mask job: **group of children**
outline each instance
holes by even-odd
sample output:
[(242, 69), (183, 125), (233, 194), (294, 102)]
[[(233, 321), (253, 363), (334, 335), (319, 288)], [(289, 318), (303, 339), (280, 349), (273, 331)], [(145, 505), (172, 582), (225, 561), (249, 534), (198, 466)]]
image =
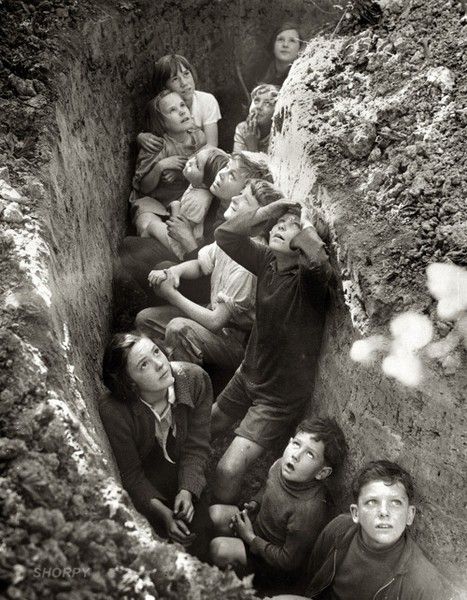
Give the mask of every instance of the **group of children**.
[[(169, 55), (157, 61), (155, 79), (157, 96), (148, 104), (148, 132), (137, 137), (140, 147), (130, 202), (134, 226), (141, 237), (152, 238), (168, 250), (169, 261), (152, 267), (147, 280), (161, 302), (136, 314), (135, 328), (164, 351), (170, 361), (185, 361), (209, 370), (222, 369), (233, 374), (211, 407), (210, 430), (212, 440), (236, 426), (233, 439), (217, 465), (211, 491), (212, 501), (209, 512), (213, 534), (209, 550), (210, 560), (221, 569), (231, 565), (240, 575), (250, 572), (277, 591), (306, 590), (307, 597), (333, 600), (438, 599), (450, 597), (438, 574), (405, 531), (414, 519), (413, 488), (410, 476), (400, 466), (383, 460), (367, 464), (355, 479), (350, 515), (332, 519), (325, 481), (342, 466), (348, 449), (343, 432), (333, 418), (315, 416), (302, 420), (312, 394), (325, 319), (331, 273), (326, 247), (326, 231), (317, 213), (283, 197), (273, 182), (266, 155), (278, 86), (274, 83), (261, 83), (252, 91), (249, 116), (237, 126), (232, 155), (217, 148), (219, 108), (213, 96), (195, 89), (196, 76), (191, 64), (179, 55)], [(164, 408), (161, 413), (151, 405), (150, 419), (156, 418), (155, 436), (165, 455), (168, 432), (176, 433), (171, 413), (175, 402), (172, 387), (138, 387), (138, 395), (147, 405), (152, 392)], [(285, 445), (282, 455), (270, 468), (265, 485), (257, 495), (239, 507), (243, 479), (254, 461), (268, 450), (276, 451)], [(276, 37), (277, 55), (292, 63), (302, 43), (297, 29), (289, 23)], [(199, 279), (210, 275), (210, 303), (199, 303), (183, 290), (183, 281)], [(169, 376), (165, 360), (145, 356), (156, 351), (147, 347), (141, 360), (135, 354), (136, 368), (154, 368), (159, 380)], [(220, 206), (215, 241), (205, 245), (204, 220), (214, 200)], [(181, 501), (177, 494), (177, 527), (189, 531), (193, 505)], [(189, 241), (185, 244), (173, 233), (178, 219), (184, 223)], [(185, 260), (187, 246), (200, 249), (191, 260)], [(110, 410), (103, 420), (112, 443)], [(189, 537), (166, 534), (189, 547)], [(193, 457), (198, 451), (194, 445), (190, 450)]]

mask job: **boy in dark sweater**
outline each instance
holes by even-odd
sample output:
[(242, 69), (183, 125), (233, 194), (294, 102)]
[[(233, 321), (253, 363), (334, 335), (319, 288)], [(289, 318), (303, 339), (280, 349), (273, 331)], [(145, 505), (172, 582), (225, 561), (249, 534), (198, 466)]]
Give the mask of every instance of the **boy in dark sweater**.
[(413, 482), (410, 474), (395, 463), (383, 460), (368, 463), (355, 478), (353, 486), (354, 503), (350, 507), (350, 515), (340, 515), (327, 525), (316, 541), (310, 560), (310, 576), (305, 597), (293, 595), (276, 596), (275, 600), (448, 600), (455, 598), (449, 585), (424, 555), (407, 531), (415, 516), (415, 507), (413, 503)]
[(298, 577), (299, 570), (312, 548), (315, 540), (328, 519), (328, 510), (324, 480), (343, 463), (346, 451), (346, 443), (342, 431), (334, 419), (314, 417), (302, 422), (284, 450), (283, 456), (272, 465), (265, 486), (250, 502), (246, 503), (243, 511), (232, 505), (215, 505), (210, 507), (210, 515), (217, 533), (223, 536), (215, 538), (211, 543), (210, 551), (213, 562), (220, 567), (232, 565), (241, 571), (253, 571), (260, 576), (260, 580), (288, 581), (292, 584)]
[[(324, 324), (330, 267), (324, 244), (313, 225), (311, 212), (289, 201), (279, 201), (249, 212), (245, 212), (228, 220), (216, 230), (216, 242), (232, 259), (257, 276), (256, 317), (246, 350), (245, 358), (232, 379), (220, 395), (213, 407), (211, 432), (214, 438), (239, 419), (244, 418), (235, 432), (236, 436), (217, 466), (214, 492), (218, 501), (228, 504), (237, 502), (243, 475), (253, 461), (266, 450), (275, 446), (301, 418), (306, 404), (310, 400)], [(267, 247), (250, 239), (257, 228), (274, 221)]]

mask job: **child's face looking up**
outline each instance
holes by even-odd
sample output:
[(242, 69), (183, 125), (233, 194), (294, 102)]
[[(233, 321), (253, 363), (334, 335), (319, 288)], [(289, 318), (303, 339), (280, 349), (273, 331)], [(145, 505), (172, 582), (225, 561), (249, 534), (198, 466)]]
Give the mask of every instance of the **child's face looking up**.
[(192, 116), (185, 102), (178, 93), (170, 93), (161, 100), (159, 104), (159, 109), (163, 117), (167, 133), (170, 134), (180, 133), (188, 131), (193, 125)]
[(291, 438), (287, 446), (284, 451), (281, 461), (281, 471), (283, 476), (287, 481), (296, 482), (304, 482), (316, 479), (320, 480), (326, 478), (332, 471), (331, 467), (325, 466), (324, 457), (324, 445), (322, 441), (316, 441), (314, 433), (298, 432), (295, 436)]
[(406, 526), (411, 525), (415, 515), (415, 507), (409, 503), (404, 485), (400, 481), (390, 485), (381, 480), (374, 480), (364, 485), (360, 491), (357, 504), (352, 504), (350, 508), (353, 521), (360, 524), (362, 532), (363, 540), (367, 546), (376, 549), (389, 546), (395, 543), (405, 531)]
[(175, 74), (168, 79), (166, 83), (166, 88), (179, 94), (183, 98), (185, 102), (190, 103), (192, 100), (195, 89), (195, 83), (191, 71), (184, 66), (180, 65), (176, 74)]
[(274, 55), (276, 59), (284, 63), (292, 63), (297, 58), (300, 49), (299, 34), (295, 29), (291, 29), (280, 32), (277, 36), (274, 45)]
[(252, 210), (259, 207), (259, 204), (252, 192), (250, 185), (247, 185), (241, 192), (239, 195), (233, 196), (230, 204), (228, 208), (224, 214), (224, 218), (228, 219), (236, 214), (250, 210)]
[(188, 159), (183, 170), (183, 175), (193, 186), (198, 187), (202, 185), (204, 177), (204, 167), (210, 150), (200, 150), (194, 155)]
[(271, 94), (271, 92), (266, 92), (262, 93), (257, 93), (252, 100), (249, 111), (250, 115), (254, 114), (256, 115), (258, 124), (267, 125), (271, 123), (277, 98), (277, 94)]
[(211, 193), (222, 200), (229, 201), (236, 195), (240, 194), (246, 183), (246, 176), (238, 160), (231, 158), (228, 163), (227, 166), (220, 170), (210, 188)]
[(269, 246), (272, 250), (290, 256), (296, 254), (296, 251), (290, 248), (290, 242), (301, 230), (300, 217), (292, 213), (287, 213), (277, 221), (270, 231)]

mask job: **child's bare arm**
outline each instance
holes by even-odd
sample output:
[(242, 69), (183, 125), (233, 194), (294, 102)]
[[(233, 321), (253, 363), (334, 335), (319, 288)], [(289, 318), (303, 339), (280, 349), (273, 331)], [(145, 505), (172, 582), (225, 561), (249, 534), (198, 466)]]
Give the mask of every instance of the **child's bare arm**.
[(217, 123), (212, 123), (204, 125), (204, 131), (206, 138), (206, 144), (211, 146), (218, 147), (218, 127)]
[(148, 194), (154, 190), (159, 183), (162, 172), (167, 169), (183, 170), (185, 164), (187, 159), (182, 156), (174, 155), (162, 159), (155, 163), (152, 169), (141, 179), (140, 188), (143, 193)]

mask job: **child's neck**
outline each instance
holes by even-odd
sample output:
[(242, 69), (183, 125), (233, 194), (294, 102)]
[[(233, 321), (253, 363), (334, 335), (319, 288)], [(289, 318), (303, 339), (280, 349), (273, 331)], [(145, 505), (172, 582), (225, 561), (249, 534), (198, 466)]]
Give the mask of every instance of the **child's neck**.
[(189, 137), (189, 133), (188, 131), (178, 132), (169, 132), (168, 130), (167, 134), (169, 137), (178, 142), (182, 142), (186, 141)]
[(285, 72), (290, 65), (292, 63), (281, 61), (277, 59), (276, 57), (275, 62), (276, 71), (281, 74)]
[(298, 264), (298, 257), (294, 255), (288, 255), (277, 252), (278, 253), (274, 253), (275, 259), (276, 257), (277, 269), (279, 271), (283, 271), (288, 269)]
[(165, 408), (167, 404), (168, 399), (168, 395), (167, 388), (158, 392), (152, 392), (148, 393), (142, 392), (140, 394), (140, 398), (145, 402), (151, 406), (151, 407), (156, 413), (161, 414)]

